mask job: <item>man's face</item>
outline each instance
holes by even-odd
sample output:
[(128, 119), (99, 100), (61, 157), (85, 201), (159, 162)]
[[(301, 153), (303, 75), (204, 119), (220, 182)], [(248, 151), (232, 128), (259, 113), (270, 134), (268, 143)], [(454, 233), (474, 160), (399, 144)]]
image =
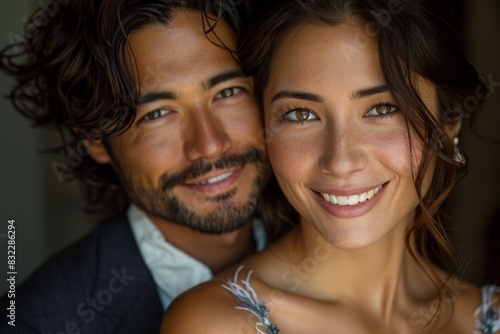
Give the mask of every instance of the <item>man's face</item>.
[[(172, 22), (167, 26), (160, 24), (151, 24), (129, 34), (130, 44), (137, 67), (135, 75), (137, 83), (140, 87), (140, 95), (136, 118), (129, 129), (121, 135), (109, 140), (108, 151), (109, 160), (120, 177), (132, 201), (148, 213), (154, 221), (160, 220), (181, 224), (202, 232), (215, 234), (233, 231), (245, 225), (255, 208), (261, 191), (268, 179), (269, 169), (263, 140), (260, 114), (252, 93), (252, 81), (241, 74), (239, 66), (228, 51), (210, 42), (203, 32), (200, 12), (182, 10), (177, 12)], [(234, 50), (236, 46), (236, 38), (230, 26), (221, 21), (215, 31), (224, 44)], [(214, 35), (209, 35), (215, 41)]]

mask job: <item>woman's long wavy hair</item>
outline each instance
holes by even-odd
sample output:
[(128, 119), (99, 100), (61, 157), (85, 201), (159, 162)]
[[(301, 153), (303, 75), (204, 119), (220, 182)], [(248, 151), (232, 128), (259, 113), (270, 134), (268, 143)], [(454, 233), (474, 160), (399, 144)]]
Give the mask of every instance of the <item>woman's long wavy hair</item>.
[[(62, 134), (63, 145), (53, 151), (62, 150), (66, 155), (65, 163), (61, 168), (62, 173), (82, 180), (84, 195), (95, 212), (103, 212), (109, 216), (121, 216), (128, 204), (128, 200), (115, 173), (109, 165), (102, 165), (93, 161), (83, 147), (81, 140), (104, 140), (124, 132), (135, 118), (136, 102), (139, 92), (133, 78), (134, 62), (129, 60), (130, 51), (127, 39), (129, 33), (146, 25), (154, 23), (169, 24), (178, 9), (194, 9), (200, 11), (207, 35), (222, 18), (229, 22), (237, 30), (240, 24), (235, 10), (218, 1), (154, 0), (80, 0), (48, 2), (34, 13), (26, 25), (22, 39), (4, 48), (0, 54), (0, 69), (13, 77), (16, 83), (8, 96), (17, 110), (38, 125), (55, 125)], [(75, 160), (75, 153), (80, 156)]]
[[(388, 1), (384, 0), (294, 0), (277, 7), (252, 28), (239, 46), (239, 55), (242, 67), (246, 74), (254, 77), (255, 93), (262, 108), (262, 93), (267, 83), (275, 55), (285, 37), (302, 26), (309, 24), (337, 25), (343, 23), (354, 23), (377, 42), (381, 68), (391, 92), (405, 116), (412, 157), (413, 151), (410, 132), (416, 133), (424, 145), (421, 163), (413, 172), (415, 186), (419, 200), (414, 221), (407, 231), (406, 245), (412, 255), (418, 262), (413, 243), (418, 253), (437, 264), (452, 263), (450, 273), (458, 268), (458, 257), (448, 235), (443, 217), (440, 210), (459, 180), (465, 175), (466, 167), (455, 161), (454, 144), (445, 131), (446, 127), (467, 119), (473, 122), (488, 93), (488, 86), (464, 56), (461, 39), (449, 23), (444, 12), (435, 7), (435, 1), (417, 0)], [(417, 75), (436, 85), (439, 113), (436, 118), (420, 98), (416, 84)], [(433, 178), (427, 193), (422, 193), (424, 177), (433, 172)]]

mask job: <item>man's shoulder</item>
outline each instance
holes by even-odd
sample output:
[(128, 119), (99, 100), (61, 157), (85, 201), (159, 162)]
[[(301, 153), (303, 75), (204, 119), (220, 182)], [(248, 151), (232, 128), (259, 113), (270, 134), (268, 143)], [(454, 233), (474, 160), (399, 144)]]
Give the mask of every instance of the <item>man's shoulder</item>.
[(18, 299), (24, 295), (28, 294), (26, 302), (32, 302), (34, 298), (53, 293), (56, 290), (63, 290), (69, 287), (75, 288), (89, 285), (90, 281), (81, 279), (95, 276), (100, 262), (107, 257), (106, 250), (99, 246), (104, 240), (113, 242), (116, 236), (110, 237), (112, 233), (126, 228), (127, 221), (107, 221), (100, 224), (90, 233), (53, 256), (44, 263), (17, 289), (18, 293)]
[[(107, 221), (100, 224), (88, 235), (51, 258), (30, 276), (24, 283), (17, 287), (15, 293), (16, 319), (43, 332), (64, 333), (68, 331), (85, 333), (97, 330), (102, 333), (115, 331), (120, 322), (135, 304), (143, 302), (152, 304), (151, 309), (159, 311), (157, 317), (161, 317), (161, 309), (152, 278), (142, 259), (127, 221), (123, 220)], [(3, 313), (11, 299), (4, 296), (0, 302)]]

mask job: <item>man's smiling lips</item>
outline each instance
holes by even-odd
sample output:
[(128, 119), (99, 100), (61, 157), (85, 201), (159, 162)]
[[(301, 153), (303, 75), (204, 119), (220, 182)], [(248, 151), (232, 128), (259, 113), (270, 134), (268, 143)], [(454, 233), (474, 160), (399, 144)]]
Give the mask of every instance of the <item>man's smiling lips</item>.
[(219, 182), (229, 177), (234, 173), (232, 172), (228, 172), (223, 174), (198, 182), (194, 183), (197, 185), (215, 184), (213, 183)]
[(225, 170), (217, 170), (210, 173), (204, 175), (200, 178), (188, 182), (180, 185), (203, 193), (209, 195), (213, 195), (230, 190), (231, 187), (233, 187), (236, 180), (241, 173), (242, 167), (237, 169)]

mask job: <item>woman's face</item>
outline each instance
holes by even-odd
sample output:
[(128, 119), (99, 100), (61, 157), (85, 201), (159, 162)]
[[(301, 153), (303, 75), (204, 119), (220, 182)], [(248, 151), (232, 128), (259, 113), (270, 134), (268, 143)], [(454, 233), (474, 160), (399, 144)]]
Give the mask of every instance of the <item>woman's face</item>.
[[(285, 38), (274, 59), (270, 76), (263, 97), (269, 156), (277, 178), (287, 197), (301, 215), (303, 224), (311, 224), (335, 247), (348, 249), (365, 247), (375, 243), (389, 235), (401, 234), (406, 225), (412, 220), (418, 201), (412, 175), (412, 163), (416, 174), (422, 151), (422, 142), (412, 134), (413, 156), (410, 150), (409, 138), (404, 117), (389, 90), (380, 67), (376, 42), (364, 34), (362, 29), (352, 25), (342, 24), (337, 26), (321, 25), (307, 25), (291, 33)], [(435, 112), (436, 96), (434, 87), (419, 78), (418, 87), (420, 96), (429, 109)], [(423, 194), (428, 188), (431, 175), (428, 175), (424, 184)]]

